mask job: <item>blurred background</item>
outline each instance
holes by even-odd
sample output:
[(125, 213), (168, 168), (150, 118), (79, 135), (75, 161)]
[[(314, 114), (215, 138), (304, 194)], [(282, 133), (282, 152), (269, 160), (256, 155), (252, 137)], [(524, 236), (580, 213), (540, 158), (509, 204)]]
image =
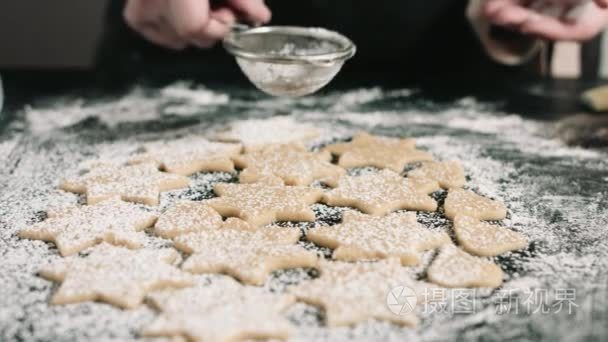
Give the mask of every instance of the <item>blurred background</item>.
[[(53, 70), (58, 69), (87, 69), (93, 65), (96, 46), (103, 32), (104, 14), (109, 1), (105, 0), (88, 1), (74, 0), (56, 0), (50, 1), (28, 0), (2, 0), (0, 4), (0, 70), (31, 69)], [(547, 62), (551, 75), (558, 77), (577, 78), (583, 75), (608, 77), (608, 63), (602, 63), (602, 51), (608, 51), (608, 34), (584, 45), (573, 43), (558, 43), (553, 50), (553, 57)]]

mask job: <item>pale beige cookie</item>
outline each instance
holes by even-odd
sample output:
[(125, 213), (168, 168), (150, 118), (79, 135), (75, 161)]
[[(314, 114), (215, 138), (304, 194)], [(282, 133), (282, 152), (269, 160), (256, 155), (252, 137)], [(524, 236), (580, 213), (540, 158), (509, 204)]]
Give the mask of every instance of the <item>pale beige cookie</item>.
[[(416, 305), (424, 302), (426, 286), (422, 283), (415, 281), (410, 271), (406, 267), (402, 267), (398, 259), (387, 259), (371, 263), (321, 262), (320, 276), (312, 281), (304, 282), (288, 290), (299, 300), (325, 309), (326, 324), (331, 327), (352, 325), (372, 319), (385, 320), (396, 324), (408, 326), (417, 326), (418, 319), (415, 313)], [(408, 308), (396, 301), (393, 302), (389, 299), (397, 299), (401, 294), (392, 295), (404, 288), (410, 289), (417, 300), (408, 299), (406, 304), (412, 304)]]
[(383, 217), (370, 216), (352, 211), (348, 211), (343, 214), (342, 223), (334, 226), (324, 226), (308, 230), (306, 234), (307, 239), (318, 245), (334, 249), (333, 258), (338, 260), (349, 261), (380, 259), (391, 257), (398, 257), (403, 265), (417, 265), (420, 261), (420, 252), (437, 248), (444, 244), (450, 243), (450, 237), (445, 232), (435, 232), (423, 226), (416, 221), (416, 213), (393, 213)]
[(241, 184), (219, 183), (214, 186), (214, 191), (219, 197), (211, 199), (205, 202), (225, 217), (238, 217), (255, 226), (259, 226), (271, 223), (275, 221), (315, 221), (315, 215), (310, 206), (320, 200), (323, 195), (322, 190), (305, 187), (257, 184)]
[(259, 149), (271, 144), (304, 143), (318, 137), (320, 133), (319, 129), (311, 125), (300, 123), (289, 117), (280, 116), (266, 119), (253, 119), (234, 122), (225, 130), (216, 134), (214, 138), (217, 140), (231, 142), (238, 142), (243, 144), (246, 151), (251, 151)]
[(453, 226), (457, 240), (464, 250), (472, 254), (480, 256), (496, 256), (509, 251), (521, 250), (527, 246), (527, 240), (522, 234), (506, 228), (480, 221), (477, 219), (462, 215), (457, 215), (454, 219)]
[(105, 242), (116, 245), (121, 245), (131, 248), (139, 248), (146, 239), (146, 235), (142, 230), (153, 225), (157, 218), (155, 214), (146, 211), (133, 204), (112, 199), (88, 206), (75, 206), (62, 209), (56, 212), (49, 212), (47, 220), (37, 223), (19, 232), (20, 237), (30, 239), (54, 242), (62, 256), (72, 255), (94, 245)]
[(294, 295), (271, 293), (262, 288), (248, 286), (244, 286), (227, 277), (222, 277), (205, 286), (201, 286), (171, 291), (165, 290), (154, 293), (149, 296), (152, 304), (160, 311), (160, 315), (142, 331), (143, 336), (183, 337), (189, 341), (204, 342), (240, 341), (251, 339), (259, 340), (276, 339), (285, 340), (293, 333), (294, 329), (290, 322), (280, 314), (294, 303)]
[(470, 255), (454, 245), (445, 245), (440, 250), (438, 254), (428, 269), (427, 274), (429, 281), (441, 286), (454, 288), (469, 287), (486, 287), (495, 288), (502, 284), (503, 273), (499, 266), (488, 260)]
[(203, 202), (193, 201), (183, 201), (177, 203), (162, 213), (154, 226), (154, 232), (161, 237), (170, 239), (182, 234), (200, 231), (200, 230), (217, 229), (221, 227), (223, 223), (222, 216), (213, 209)]
[(179, 236), (174, 239), (176, 248), (192, 255), (184, 262), (182, 269), (194, 273), (226, 273), (248, 284), (263, 285), (272, 271), (286, 268), (309, 267), (316, 267), (318, 260), (316, 253), (307, 250), (296, 244), (301, 235), (299, 230), (277, 227), (265, 227), (255, 231), (248, 231), (241, 229), (243, 223), (240, 219), (231, 218), (226, 221), (224, 229), (201, 231)]
[(139, 306), (148, 292), (165, 288), (177, 288), (190, 286), (194, 283), (192, 276), (174, 266), (181, 260), (179, 253), (173, 249), (142, 249), (132, 250), (103, 243), (93, 248), (88, 256), (84, 257), (72, 256), (59, 260), (42, 268), (40, 275), (46, 279), (62, 283), (52, 298), (52, 304), (66, 304), (90, 301), (102, 301), (123, 308), (130, 309)]
[(265, 148), (238, 156), (234, 158), (235, 163), (238, 167), (243, 168), (239, 178), (241, 183), (249, 183), (264, 182), (268, 184), (303, 185), (308, 185), (316, 180), (331, 179), (336, 179), (345, 173), (345, 169), (330, 163), (331, 155), (327, 152), (308, 152), (303, 146), (295, 144), (287, 145), (271, 145)]
[(407, 173), (408, 178), (418, 178), (429, 179), (437, 181), (442, 188), (446, 189), (463, 187), (465, 180), (464, 170), (461, 164), (457, 161), (435, 162), (429, 161), (431, 162), (423, 162), (421, 167)]
[(485, 197), (478, 195), (471, 191), (460, 189), (450, 189), (444, 204), (445, 216), (450, 219), (453, 220), (456, 215), (462, 215), (484, 220), (498, 220), (506, 218), (506, 206), (501, 202), (489, 199)]
[(379, 168), (386, 168), (400, 173), (408, 163), (433, 160), (432, 155), (425, 151), (415, 150), (415, 139), (403, 139), (373, 136), (367, 133), (360, 133), (353, 137), (352, 141), (347, 143), (340, 143), (327, 146), (325, 150), (339, 156), (338, 165), (347, 168), (369, 166), (373, 166)]
[(390, 170), (382, 170), (377, 173), (358, 176), (344, 176), (340, 178), (336, 188), (324, 194), (323, 203), (334, 206), (347, 206), (356, 208), (365, 213), (376, 216), (381, 216), (397, 210), (403, 209), (415, 211), (433, 211), (437, 210), (437, 203), (426, 194), (440, 189), (437, 182), (428, 180), (409, 180)]
[(129, 162), (133, 164), (144, 162), (152, 162), (156, 163), (158, 167), (167, 172), (186, 176), (203, 171), (217, 171), (230, 172), (234, 171), (234, 164), (231, 158), (241, 153), (242, 146), (238, 144), (213, 142), (200, 138), (198, 139), (183, 139), (167, 142), (157, 142), (144, 145), (144, 153), (134, 156)]
[(154, 163), (143, 163), (135, 165), (125, 166), (101, 165), (93, 168), (87, 173), (76, 178), (62, 181), (59, 187), (66, 191), (86, 194), (87, 204), (94, 204), (110, 198), (119, 198), (125, 201), (140, 203), (150, 205), (158, 205), (160, 192), (183, 188), (189, 186), (189, 179), (185, 176), (160, 172)]

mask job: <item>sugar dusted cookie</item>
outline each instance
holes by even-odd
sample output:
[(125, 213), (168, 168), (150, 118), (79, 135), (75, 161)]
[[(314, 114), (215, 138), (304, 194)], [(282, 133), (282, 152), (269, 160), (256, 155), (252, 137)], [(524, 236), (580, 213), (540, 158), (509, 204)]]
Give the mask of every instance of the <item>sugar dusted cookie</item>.
[(235, 142), (243, 143), (246, 151), (256, 150), (272, 144), (304, 143), (319, 136), (320, 130), (312, 125), (300, 123), (289, 117), (281, 116), (264, 119), (253, 119), (234, 122), (225, 130), (216, 134), (215, 139), (220, 141)]
[(194, 283), (192, 276), (174, 266), (181, 260), (178, 252), (172, 249), (143, 249), (133, 250), (113, 246), (105, 243), (93, 248), (88, 256), (84, 257), (72, 256), (56, 261), (42, 268), (40, 275), (46, 279), (62, 283), (50, 302), (54, 304), (66, 304), (90, 301), (102, 301), (122, 308), (131, 309), (140, 305), (148, 292), (165, 288), (177, 288), (190, 286)]
[(347, 210), (343, 215), (342, 223), (334, 226), (324, 226), (308, 230), (306, 234), (307, 239), (318, 245), (334, 249), (333, 258), (338, 260), (349, 261), (380, 259), (391, 257), (398, 257), (403, 265), (417, 265), (420, 260), (419, 252), (434, 249), (444, 244), (450, 243), (450, 238), (446, 233), (433, 231), (423, 226), (417, 222), (415, 213), (394, 213), (381, 217), (370, 216)]
[(446, 245), (440, 249), (438, 254), (428, 269), (427, 274), (429, 281), (441, 286), (454, 288), (479, 287), (486, 287), (495, 288), (502, 284), (503, 273), (499, 266), (488, 260), (470, 255), (453, 245)]
[(241, 153), (242, 146), (239, 144), (214, 142), (199, 138), (200, 139), (182, 139), (169, 142), (156, 142), (143, 145), (144, 152), (131, 158), (130, 163), (135, 164), (143, 162), (151, 162), (156, 163), (158, 167), (167, 172), (186, 176), (203, 171), (217, 171), (230, 172), (234, 171), (234, 165), (231, 158)]
[(463, 166), (457, 161), (435, 162), (429, 161), (431, 162), (423, 162), (422, 166), (407, 173), (408, 178), (418, 178), (429, 179), (437, 181), (441, 187), (445, 189), (456, 188), (461, 188), (465, 182), (465, 176)]
[(248, 284), (262, 285), (271, 272), (278, 269), (304, 267), (316, 267), (318, 260), (316, 253), (307, 250), (296, 244), (301, 235), (299, 230), (277, 227), (267, 227), (254, 231), (242, 229), (244, 222), (238, 219), (231, 218), (226, 221), (224, 229), (203, 231), (182, 235), (174, 239), (176, 248), (191, 255), (182, 266), (184, 270), (194, 273), (226, 273)]
[(527, 246), (527, 240), (523, 235), (515, 231), (500, 226), (487, 223), (471, 217), (461, 215), (457, 215), (454, 219), (453, 227), (457, 239), (463, 249), (472, 254), (480, 256), (496, 256), (511, 251), (523, 249)]
[(255, 226), (259, 226), (271, 223), (275, 221), (315, 221), (315, 215), (310, 206), (320, 200), (323, 195), (322, 190), (305, 187), (257, 184), (241, 184), (219, 183), (214, 186), (214, 191), (219, 197), (211, 199), (205, 202), (223, 216), (231, 216), (240, 218)]
[(104, 201), (94, 205), (86, 206), (75, 206), (48, 213), (48, 219), (33, 225), (19, 232), (20, 237), (30, 239), (54, 242), (62, 256), (68, 256), (105, 241), (110, 244), (121, 245), (131, 248), (137, 248), (141, 246), (146, 237), (142, 230), (153, 225), (158, 216), (132, 204), (113, 199)]
[(408, 287), (417, 298), (413, 300), (407, 300), (408, 304), (420, 303), (424, 300), (426, 284), (414, 281), (408, 268), (402, 267), (398, 259), (387, 259), (371, 263), (321, 262), (320, 277), (293, 287), (289, 291), (296, 296), (298, 300), (321, 307), (325, 310), (326, 324), (331, 327), (352, 325), (372, 319), (385, 320), (397, 324), (407, 326), (415, 326), (419, 322), (415, 312), (415, 306), (405, 308), (396, 301), (392, 312), (386, 300), (394, 289)]
[(456, 215), (462, 215), (484, 220), (498, 220), (506, 218), (506, 206), (501, 202), (489, 199), (485, 197), (478, 195), (471, 191), (460, 189), (450, 189), (444, 204), (445, 216), (453, 220)]
[(158, 206), (160, 192), (183, 188), (189, 186), (189, 179), (184, 176), (160, 172), (154, 163), (143, 163), (138, 165), (122, 166), (105, 164), (94, 167), (87, 173), (81, 176), (61, 182), (60, 188), (66, 191), (86, 194), (87, 204), (94, 204), (110, 198), (118, 198), (126, 201)]
[(332, 156), (328, 153), (308, 152), (302, 145), (290, 144), (288, 145), (271, 145), (265, 148), (251, 152), (235, 157), (234, 160), (237, 166), (244, 169), (240, 174), (240, 183), (249, 183), (264, 182), (270, 184), (301, 185), (308, 185), (316, 180), (321, 180), (327, 178), (336, 179), (345, 173), (345, 169), (330, 163)]
[(154, 226), (154, 232), (158, 235), (164, 238), (173, 238), (179, 235), (202, 230), (213, 229), (217, 229), (221, 227), (223, 223), (221, 215), (203, 202), (191, 201), (183, 201), (177, 203), (162, 213)]
[(285, 340), (295, 331), (290, 322), (280, 314), (295, 301), (293, 295), (271, 293), (262, 288), (248, 286), (244, 286), (226, 276), (213, 280), (212, 284), (177, 290), (167, 290), (155, 292), (149, 296), (152, 304), (160, 311), (160, 315), (141, 332), (145, 336), (181, 337), (191, 341), (203, 342), (210, 341), (218, 342), (253, 339), (257, 340), (276, 339)]
[(436, 181), (424, 180), (409, 180), (390, 170), (383, 170), (377, 173), (358, 176), (343, 176), (338, 181), (335, 188), (326, 193), (323, 198), (324, 203), (334, 206), (347, 206), (356, 208), (365, 213), (376, 216), (381, 216), (397, 210), (403, 209), (415, 211), (433, 211), (437, 210), (437, 203), (426, 194), (440, 189)]
[(327, 146), (325, 150), (339, 156), (338, 164), (343, 167), (347, 168), (369, 166), (373, 166), (379, 168), (386, 168), (400, 173), (408, 163), (433, 160), (432, 155), (426, 152), (415, 149), (415, 139), (403, 139), (373, 136), (367, 133), (360, 133), (353, 137), (352, 141), (347, 143), (340, 143)]

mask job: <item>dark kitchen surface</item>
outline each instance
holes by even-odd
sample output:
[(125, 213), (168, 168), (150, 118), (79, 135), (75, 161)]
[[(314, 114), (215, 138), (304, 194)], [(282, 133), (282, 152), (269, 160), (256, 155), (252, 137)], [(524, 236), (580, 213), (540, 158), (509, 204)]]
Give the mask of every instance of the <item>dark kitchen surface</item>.
[[(204, 136), (234, 120), (286, 115), (315, 124), (325, 131), (317, 145), (345, 138), (362, 129), (381, 135), (417, 137), (419, 146), (430, 151), (439, 159), (461, 159), (468, 177), (468, 187), (484, 195), (503, 200), (509, 208), (509, 217), (502, 223), (529, 236), (530, 246), (525, 250), (495, 258), (507, 275), (503, 287), (494, 291), (470, 291), (465, 307), (449, 306), (444, 310), (425, 310), (419, 329), (402, 328), (374, 321), (351, 329), (325, 329), (320, 309), (299, 304), (287, 313), (298, 329), (297, 340), (342, 340), (346, 341), (399, 340), (604, 340), (608, 339), (608, 156), (603, 140), (589, 138), (591, 133), (569, 141), (586, 147), (570, 146), (558, 138), (564, 124), (584, 111), (578, 101), (578, 93), (592, 85), (573, 81), (541, 81), (477, 82), (470, 79), (407, 85), (385, 82), (385, 87), (374, 87), (381, 76), (367, 77), (367, 85), (341, 80), (319, 94), (299, 99), (276, 99), (265, 96), (246, 83), (143, 82), (134, 87), (102, 88), (95, 85), (95, 77), (77, 73), (3, 72), (7, 106), (2, 114), (0, 138), (0, 251), (3, 260), (0, 264), (0, 341), (128, 340), (137, 338), (137, 332), (154, 318), (154, 311), (144, 306), (134, 311), (123, 311), (104, 304), (92, 303), (64, 306), (49, 306), (48, 301), (56, 286), (36, 276), (36, 269), (59, 256), (51, 244), (21, 240), (14, 235), (21, 228), (43, 218), (45, 208), (76, 203), (79, 197), (56, 190), (55, 185), (60, 178), (76, 173), (82, 161), (98, 158), (121, 159), (135, 152), (141, 142), (185, 136)], [(213, 196), (209, 186), (216, 181), (231, 181), (235, 177), (225, 174), (196, 174), (191, 189), (167, 193), (161, 199), (161, 209), (181, 198), (200, 200)], [(277, 271), (266, 286), (277, 291), (310, 277), (309, 271)], [(419, 214), (419, 220), (430, 228), (450, 231), (451, 227), (441, 213)], [(334, 224), (341, 211), (321, 205), (315, 205), (319, 220)], [(170, 243), (149, 234), (148, 246), (162, 246)], [(599, 114), (584, 117), (583, 122), (606, 120)], [(588, 124), (586, 132), (602, 129), (594, 124)], [(416, 272), (424, 278), (424, 266)], [(459, 294), (449, 291), (448, 300)], [(446, 193), (438, 192), (436, 198), (441, 199)]]

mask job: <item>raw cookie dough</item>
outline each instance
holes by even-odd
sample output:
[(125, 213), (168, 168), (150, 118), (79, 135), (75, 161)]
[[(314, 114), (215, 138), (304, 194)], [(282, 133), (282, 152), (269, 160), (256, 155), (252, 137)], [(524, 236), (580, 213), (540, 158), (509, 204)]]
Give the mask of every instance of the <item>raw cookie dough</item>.
[(250, 183), (263, 182), (269, 184), (302, 185), (308, 185), (316, 180), (322, 180), (326, 178), (336, 179), (345, 173), (345, 169), (330, 163), (332, 156), (328, 153), (309, 152), (302, 145), (292, 144), (286, 145), (271, 145), (265, 148), (238, 156), (234, 158), (235, 163), (238, 167), (243, 168), (239, 179), (241, 183)]
[(429, 179), (437, 181), (441, 187), (445, 189), (456, 188), (461, 188), (465, 183), (465, 177), (464, 170), (460, 162), (456, 161), (436, 162), (431, 161), (427, 162), (423, 162), (421, 167), (407, 173), (408, 178), (418, 178)]
[(316, 267), (318, 260), (316, 253), (307, 250), (296, 244), (301, 235), (300, 230), (278, 227), (264, 227), (257, 231), (249, 231), (242, 228), (244, 222), (238, 219), (231, 218), (226, 221), (224, 229), (203, 231), (182, 235), (174, 239), (176, 248), (191, 255), (183, 264), (182, 269), (194, 273), (225, 273), (235, 277), (245, 283), (255, 285), (263, 285), (272, 271), (286, 268), (309, 267)]
[(255, 226), (260, 226), (277, 221), (315, 221), (315, 215), (310, 206), (322, 198), (323, 192), (319, 189), (297, 186), (291, 186), (256, 184), (241, 184), (219, 183), (214, 186), (214, 190), (218, 197), (204, 202), (226, 217), (231, 216), (240, 218)]
[(407, 326), (416, 326), (419, 321), (414, 311), (403, 310), (393, 313), (387, 304), (387, 298), (393, 289), (400, 287), (406, 287), (414, 291), (417, 303), (421, 303), (426, 298), (424, 283), (415, 281), (411, 272), (407, 267), (402, 267), (399, 259), (387, 259), (371, 263), (321, 262), (320, 277), (297, 285), (289, 290), (298, 300), (321, 307), (325, 310), (326, 324), (330, 327), (353, 325), (371, 319), (385, 320), (397, 324)]
[(134, 164), (144, 162), (152, 162), (156, 163), (158, 167), (167, 172), (186, 176), (203, 171), (217, 171), (230, 172), (234, 171), (234, 164), (231, 158), (237, 156), (242, 151), (242, 146), (239, 144), (212, 142), (200, 138), (198, 139), (182, 139), (169, 142), (158, 142), (146, 144), (143, 147), (145, 152), (131, 158), (130, 163)]
[(348, 211), (343, 214), (342, 223), (334, 226), (324, 226), (308, 230), (306, 234), (307, 239), (318, 245), (334, 249), (333, 258), (338, 260), (349, 261), (380, 259), (391, 257), (398, 257), (403, 265), (417, 265), (420, 261), (420, 252), (437, 248), (452, 241), (446, 233), (433, 231), (423, 226), (416, 221), (416, 214), (400, 212), (381, 217), (370, 216), (352, 211)]
[(474, 287), (483, 287), (496, 288), (502, 284), (503, 273), (500, 267), (491, 261), (470, 255), (453, 245), (445, 245), (440, 250), (438, 254), (428, 269), (427, 274), (429, 281), (438, 285), (451, 288)]
[(462, 215), (457, 215), (454, 219), (453, 226), (457, 240), (464, 250), (472, 254), (480, 256), (496, 256), (511, 251), (523, 249), (527, 246), (527, 240), (523, 235), (515, 231), (499, 226), (480, 221), (477, 219)]
[(279, 116), (266, 119), (253, 119), (235, 122), (230, 125), (228, 129), (218, 133), (214, 136), (216, 140), (231, 142), (239, 142), (243, 144), (247, 152), (265, 147), (270, 144), (304, 143), (318, 137), (320, 133), (319, 129), (311, 125), (300, 123), (289, 117)]
[(435, 211), (437, 207), (437, 202), (426, 194), (440, 189), (437, 181), (425, 180), (413, 180), (407, 179), (390, 170), (382, 170), (377, 173), (358, 176), (344, 176), (340, 178), (335, 189), (328, 191), (323, 198), (323, 202), (332, 206), (347, 206), (356, 208), (365, 213), (376, 216), (381, 216), (397, 210), (403, 209), (415, 211)]
[(408, 163), (433, 160), (432, 155), (425, 151), (415, 150), (415, 139), (403, 139), (373, 136), (367, 133), (360, 133), (353, 137), (352, 141), (347, 143), (340, 143), (327, 146), (325, 150), (339, 156), (338, 165), (347, 168), (369, 166), (373, 166), (379, 168), (386, 168), (394, 171), (400, 173)]
[(450, 189), (444, 204), (445, 216), (452, 220), (458, 215), (462, 215), (472, 217), (481, 220), (500, 220), (506, 217), (506, 206), (501, 202), (489, 199), (479, 195), (471, 191), (460, 189)]
[(40, 275), (46, 279), (62, 283), (52, 298), (52, 304), (66, 304), (97, 300), (127, 309), (135, 308), (141, 304), (146, 294), (151, 291), (166, 288), (177, 288), (191, 286), (194, 278), (189, 274), (175, 267), (181, 259), (178, 252), (173, 249), (144, 249), (132, 250), (103, 243), (93, 248), (88, 256), (84, 258), (72, 256), (56, 261), (42, 268)]
[(108, 165), (98, 165), (82, 176), (72, 179), (61, 181), (60, 188), (66, 191), (86, 194), (87, 204), (94, 204), (110, 198), (119, 198), (125, 201), (140, 203), (150, 205), (158, 205), (160, 192), (183, 188), (189, 186), (189, 179), (185, 176), (160, 172), (154, 163), (143, 163), (135, 165), (126, 166)]
[(114, 199), (110, 199), (90, 206), (74, 206), (55, 211), (49, 211), (47, 220), (35, 224), (19, 232), (20, 237), (30, 239), (54, 242), (62, 256), (68, 256), (105, 241), (110, 244), (121, 245), (131, 248), (139, 248), (146, 239), (146, 235), (142, 230), (153, 225), (157, 218), (155, 214), (144, 210), (138, 206), (133, 204)]
[(193, 201), (183, 201), (177, 203), (162, 213), (154, 226), (154, 232), (161, 237), (170, 239), (179, 235), (209, 229), (217, 229), (221, 227), (223, 223), (221, 215), (203, 202)]
[(285, 340), (293, 333), (294, 329), (290, 322), (280, 314), (286, 309), (292, 305), (295, 299), (293, 295), (272, 293), (262, 288), (244, 286), (226, 276), (218, 279), (213, 278), (212, 283), (195, 287), (170, 291), (166, 290), (153, 293), (149, 297), (153, 306), (160, 310), (160, 315), (141, 332), (145, 336), (183, 337), (190, 341), (203, 342), (211, 341), (218, 342), (254, 339), (258, 340), (277, 339)]

